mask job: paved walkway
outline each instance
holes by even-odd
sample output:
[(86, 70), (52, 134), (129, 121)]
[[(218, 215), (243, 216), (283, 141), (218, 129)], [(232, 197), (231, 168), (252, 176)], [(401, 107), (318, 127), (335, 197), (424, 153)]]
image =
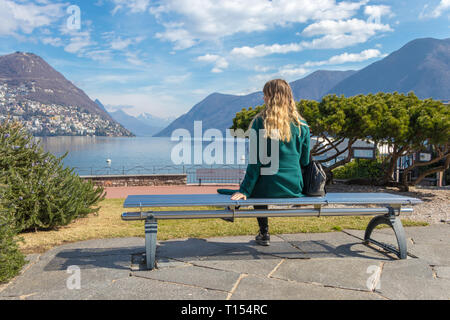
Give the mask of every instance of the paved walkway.
[[(341, 232), (321, 234), (291, 234), (272, 236), (271, 247), (256, 246), (252, 236), (200, 239), (184, 239), (159, 242), (157, 254), (158, 269), (151, 271), (142, 270), (143, 238), (129, 238), (85, 241), (59, 246), (41, 255), (29, 255), (30, 262), (21, 274), (7, 285), (0, 288), (0, 299), (227, 299), (416, 299), (450, 299), (450, 224), (440, 224), (427, 227), (406, 228), (408, 239), (408, 251), (417, 258), (410, 257), (405, 260), (399, 260), (387, 254), (361, 244), (362, 231), (345, 230)], [(392, 240), (393, 235), (389, 229), (377, 230), (378, 236), (385, 240)]]

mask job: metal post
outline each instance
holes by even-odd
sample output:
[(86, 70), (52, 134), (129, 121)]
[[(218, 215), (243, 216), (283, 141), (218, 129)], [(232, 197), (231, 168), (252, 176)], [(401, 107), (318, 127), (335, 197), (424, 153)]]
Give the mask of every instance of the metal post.
[(146, 219), (145, 226), (145, 238), (146, 260), (146, 265), (148, 270), (154, 269), (156, 264), (156, 256), (157, 234), (157, 220), (151, 216)]
[[(377, 216), (370, 221), (366, 229), (364, 239), (365, 244), (373, 243), (374, 244), (381, 247), (386, 250), (395, 254), (401, 259), (407, 259), (407, 249), (406, 236), (400, 218), (395, 213), (395, 209), (388, 206), (389, 214)], [(391, 227), (395, 234), (398, 246), (398, 250), (395, 248), (387, 244), (379, 242), (370, 238), (372, 232), (379, 224), (385, 224)], [(401, 212), (401, 208), (399, 206), (398, 210), (399, 214)]]

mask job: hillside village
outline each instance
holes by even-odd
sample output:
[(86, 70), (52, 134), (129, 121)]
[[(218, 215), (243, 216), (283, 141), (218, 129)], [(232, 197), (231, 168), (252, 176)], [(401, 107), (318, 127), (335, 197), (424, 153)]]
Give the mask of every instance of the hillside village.
[(34, 81), (26, 85), (22, 84), (18, 86), (10, 86), (6, 83), (0, 83), (0, 121), (10, 118), (22, 122), (26, 129), (36, 136), (84, 136), (88, 135), (93, 136), (124, 136), (123, 129), (116, 123), (103, 118), (96, 114), (87, 111), (77, 106), (66, 106), (55, 104), (46, 104), (30, 100), (26, 98), (29, 92), (35, 92)]

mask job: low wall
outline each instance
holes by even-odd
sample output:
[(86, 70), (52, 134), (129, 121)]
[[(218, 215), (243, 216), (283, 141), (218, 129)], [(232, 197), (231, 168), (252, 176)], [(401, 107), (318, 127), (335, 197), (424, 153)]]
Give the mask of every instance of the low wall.
[(177, 185), (187, 185), (187, 174), (148, 174), (146, 175), (107, 175), (85, 176), (79, 176), (83, 179), (90, 180), (96, 185), (106, 187), (116, 187), (139, 186), (154, 186)]

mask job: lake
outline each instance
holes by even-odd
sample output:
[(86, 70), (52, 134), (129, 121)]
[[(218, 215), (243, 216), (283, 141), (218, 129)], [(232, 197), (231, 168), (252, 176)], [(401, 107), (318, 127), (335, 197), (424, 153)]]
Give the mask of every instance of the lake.
[[(183, 171), (183, 164), (174, 163), (171, 156), (173, 149), (181, 143), (177, 141), (173, 141), (168, 137), (136, 137), (132, 138), (120, 137), (86, 137), (61, 136), (57, 137), (46, 137), (38, 138), (41, 142), (44, 149), (58, 157), (68, 152), (67, 156), (63, 161), (66, 166), (74, 168), (77, 173), (81, 175), (126, 174), (178, 173)], [(231, 167), (245, 167), (245, 161), (241, 158), (246, 154), (248, 147), (243, 139), (229, 140), (224, 139), (216, 141), (223, 149), (223, 155), (217, 154), (218, 158), (222, 158), (221, 162), (225, 163), (226, 159), (233, 159)], [(205, 141), (199, 144), (204, 151), (211, 142)], [(204, 167), (212, 167), (204, 160), (196, 165)], [(194, 152), (191, 153), (189, 163), (194, 164)], [(190, 144), (193, 151), (196, 140), (191, 140)], [(245, 147), (238, 149), (238, 144)], [(229, 145), (235, 145), (231, 149)], [(106, 161), (110, 159), (110, 164)], [(189, 166), (188, 162), (185, 166)]]
[[(186, 154), (185, 163), (179, 163), (179, 155), (184, 153), (179, 151), (181, 145), (180, 141), (173, 141), (168, 137), (98, 137), (60, 136), (58, 137), (43, 137), (39, 138), (44, 149), (58, 157), (68, 152), (67, 156), (63, 161), (64, 165), (73, 168), (76, 173), (82, 176), (88, 175), (133, 174), (149, 174), (186, 173), (188, 183), (197, 183), (196, 173), (198, 168), (236, 168), (245, 170), (248, 157), (248, 142), (244, 139), (217, 139), (214, 151), (211, 150), (212, 142), (192, 139), (185, 142), (185, 151), (189, 148), (190, 152)], [(234, 178), (235, 174), (230, 174), (228, 170), (215, 170), (223, 177), (209, 182), (230, 182), (239, 183), (240, 178)], [(214, 164), (208, 155), (213, 155), (219, 164)], [(328, 156), (326, 154), (316, 158), (320, 159)], [(315, 144), (314, 137), (311, 144)]]

